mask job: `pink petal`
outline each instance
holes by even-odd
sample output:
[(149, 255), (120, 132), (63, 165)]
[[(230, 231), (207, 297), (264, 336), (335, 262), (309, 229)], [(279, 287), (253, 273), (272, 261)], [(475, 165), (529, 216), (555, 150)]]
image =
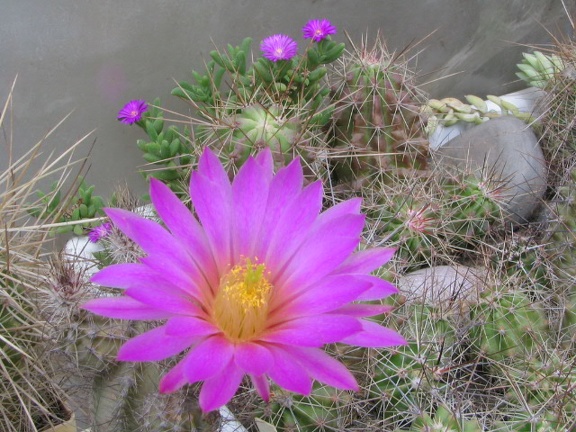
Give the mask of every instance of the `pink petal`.
[(361, 320), (363, 329), (362, 331), (343, 339), (341, 342), (347, 344), (357, 346), (375, 348), (381, 348), (406, 344), (406, 340), (396, 332), (388, 328), (382, 326), (370, 321)]
[(116, 358), (120, 361), (131, 361), (135, 362), (150, 361), (160, 361), (180, 353), (195, 342), (187, 338), (175, 337), (166, 335), (166, 326), (160, 326), (137, 336), (127, 341), (119, 350)]
[(298, 160), (293, 160), (287, 167), (280, 169), (271, 181), (267, 207), (262, 224), (261, 233), (271, 233), (265, 236), (261, 236), (258, 247), (255, 251), (255, 256), (264, 257), (271, 241), (271, 235), (278, 227), (278, 221), (287, 209), (290, 209), (291, 204), (302, 192), (303, 175), (301, 166)]
[(297, 318), (274, 328), (267, 334), (260, 338), (264, 341), (288, 345), (320, 347), (325, 344), (337, 342), (361, 330), (362, 326), (356, 318), (344, 315), (340, 315), (324, 314)]
[(156, 262), (166, 265), (172, 263), (176, 264), (176, 268), (187, 274), (190, 279), (196, 280), (200, 278), (201, 274), (186, 250), (182, 246), (180, 242), (165, 229), (155, 222), (128, 211), (121, 209), (114, 209), (108, 208), (105, 211), (115, 225), (126, 235), (135, 242)]
[(236, 345), (235, 356), (235, 360), (238, 367), (249, 374), (259, 376), (264, 374), (271, 368), (273, 367), (273, 358), (269, 350), (265, 347), (259, 344), (246, 342)]
[(129, 297), (122, 296), (120, 297), (115, 297), (99, 298), (90, 300), (82, 305), (81, 308), (102, 316), (119, 319), (134, 320), (159, 320), (168, 318), (171, 314), (146, 305)]
[(220, 273), (224, 272), (227, 264), (231, 262), (231, 237), (230, 239), (232, 222), (231, 206), (232, 192), (230, 181), (227, 174), (218, 158), (210, 149), (206, 148), (200, 158), (197, 171), (192, 173), (190, 184), (190, 195), (196, 212), (205, 232), (210, 245)]
[[(277, 273), (289, 259), (307, 237), (311, 228), (316, 220), (321, 209), (323, 189), (320, 182), (316, 182), (309, 185), (302, 191), (298, 197), (291, 201), (287, 207), (278, 211), (277, 218), (269, 228), (267, 235), (271, 237), (267, 250), (263, 251), (266, 257), (264, 262), (269, 263), (273, 272)], [(271, 188), (270, 197), (272, 197), (273, 192)], [(267, 233), (263, 229), (261, 233)]]
[(191, 354), (189, 353), (179, 362), (166, 374), (161, 378), (159, 385), (159, 389), (160, 393), (172, 393), (178, 390), (182, 387), (188, 383), (184, 371), (184, 366), (186, 362), (188, 356)]
[(295, 297), (290, 301), (288, 296), (280, 298), (281, 302), (278, 306), (279, 312), (282, 316), (291, 316), (295, 317), (300, 316), (318, 314), (328, 312), (343, 306), (346, 304), (356, 300), (362, 293), (371, 287), (371, 282), (361, 280), (357, 277), (352, 275), (340, 275), (336, 276), (329, 276), (323, 279), (317, 284), (310, 286), (305, 286), (301, 289), (289, 289), (290, 293)]
[(299, 286), (304, 284), (309, 285), (316, 283), (335, 269), (354, 251), (360, 240), (360, 235), (364, 225), (364, 215), (344, 215), (332, 223), (319, 225), (314, 231), (309, 233), (306, 240), (294, 254), (286, 267), (283, 277), (279, 278), (277, 282), (279, 286)]
[(217, 181), (212, 178), (201, 175), (199, 171), (192, 173), (191, 177), (190, 188), (191, 198), (198, 217), (204, 229), (220, 274), (224, 272), (231, 259), (232, 208), (232, 197), (231, 186), (227, 177), (225, 181)]
[(209, 379), (222, 372), (232, 361), (234, 354), (234, 346), (228, 341), (224, 337), (216, 335), (205, 339), (195, 347), (193, 348), (184, 365), (185, 374), (188, 382), (193, 383)]
[(354, 377), (346, 367), (320, 349), (316, 348), (291, 347), (290, 352), (306, 370), (311, 377), (323, 383), (339, 389), (358, 391), (359, 387)]
[(293, 357), (288, 350), (284, 349), (280, 346), (276, 345), (268, 345), (269, 349), (274, 359), (274, 367), (268, 371), (269, 377), (281, 387), (294, 392), (304, 395), (310, 395), (312, 388), (312, 380), (304, 368), (298, 363), (297, 358)]
[(220, 374), (209, 380), (205, 381), (200, 392), (199, 399), (199, 403), (201, 408), (205, 413), (219, 408), (229, 402), (236, 392), (242, 380), (244, 373), (232, 361)]
[(339, 314), (343, 314), (359, 318), (369, 317), (379, 315), (390, 312), (394, 307), (386, 305), (366, 304), (349, 304), (338, 309), (332, 312)]
[(249, 158), (243, 165), (235, 177), (232, 185), (234, 222), (233, 243), (233, 253), (234, 261), (238, 260), (242, 257), (251, 257), (253, 256), (256, 243), (259, 239), (259, 234), (267, 205), (270, 182), (270, 175), (253, 158)]
[(125, 295), (130, 297), (140, 302), (156, 309), (164, 311), (173, 314), (196, 315), (201, 313), (201, 309), (194, 303), (191, 297), (180, 294), (175, 294), (157, 289), (155, 286), (138, 286), (140, 287), (130, 288), (125, 291)]
[(134, 263), (122, 263), (108, 266), (102, 269), (91, 278), (91, 282), (105, 286), (126, 289), (146, 285), (153, 285), (160, 291), (167, 292), (173, 294), (182, 294), (186, 292), (183, 289), (169, 282), (159, 273), (145, 265)]
[(357, 300), (362, 301), (378, 300), (389, 296), (398, 293), (397, 287), (390, 282), (375, 276), (365, 275), (367, 276), (358, 276), (363, 281), (371, 283), (371, 287), (367, 290), (360, 294)]
[(198, 173), (216, 182), (221, 184), (223, 186), (230, 185), (230, 182), (228, 178), (228, 175), (225, 170), (219, 159), (212, 150), (206, 147), (203, 152), (199, 160), (198, 167)]
[(361, 198), (353, 198), (348, 200), (341, 202), (336, 205), (329, 208), (319, 216), (319, 223), (323, 224), (327, 224), (332, 223), (343, 216), (350, 215), (357, 215), (360, 213), (361, 203)]
[(209, 336), (218, 333), (219, 331), (214, 325), (204, 319), (191, 316), (176, 316), (169, 319), (166, 324), (166, 335), (184, 338), (196, 338), (199, 336)]
[[(140, 263), (149, 268), (156, 273), (161, 275), (168, 282), (196, 298), (203, 298), (203, 292), (207, 287), (204, 276), (197, 276), (199, 279), (192, 279), (191, 274), (187, 272), (187, 268), (184, 268), (167, 254), (163, 256), (151, 256), (140, 258)], [(166, 248), (169, 253), (170, 248)]]
[(143, 217), (137, 214), (123, 209), (115, 208), (106, 208), (105, 211), (115, 225), (127, 236), (135, 242), (149, 255), (158, 253), (165, 254), (164, 244), (170, 244), (174, 242), (174, 237), (159, 224), (149, 219)]
[(269, 382), (266, 376), (262, 375), (258, 376), (250, 375), (250, 378), (257, 392), (264, 401), (268, 402), (270, 398), (270, 389)]
[(179, 239), (187, 250), (199, 269), (203, 270), (203, 274), (210, 275), (215, 273), (215, 264), (209, 248), (205, 234), (203, 229), (191, 212), (173, 192), (164, 184), (156, 179), (152, 178), (150, 182), (150, 195), (155, 208), (158, 214), (175, 238)]
[(395, 248), (371, 248), (357, 252), (350, 256), (338, 269), (338, 273), (352, 273), (356, 274), (360, 273), (367, 274), (381, 267), (391, 259), (395, 252)]
[(266, 147), (258, 152), (255, 157), (255, 161), (263, 168), (270, 180), (273, 178), (273, 173), (274, 167), (272, 155), (270, 148)]

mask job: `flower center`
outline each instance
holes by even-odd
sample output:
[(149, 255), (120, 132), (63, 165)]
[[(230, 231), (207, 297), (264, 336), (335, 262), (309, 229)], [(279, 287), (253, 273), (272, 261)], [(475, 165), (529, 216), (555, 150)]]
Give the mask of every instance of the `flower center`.
[(272, 286), (268, 279), (265, 265), (257, 263), (257, 257), (253, 261), (246, 258), (242, 263), (234, 266), (221, 278), (219, 288), (215, 298), (212, 317), (215, 323), (231, 342), (243, 342), (251, 340), (260, 335), (265, 329), (268, 313), (268, 307)]

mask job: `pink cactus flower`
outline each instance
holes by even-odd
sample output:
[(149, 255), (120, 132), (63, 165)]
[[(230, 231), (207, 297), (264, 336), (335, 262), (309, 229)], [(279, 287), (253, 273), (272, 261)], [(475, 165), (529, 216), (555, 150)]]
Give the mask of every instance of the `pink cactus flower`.
[(355, 252), (364, 226), (364, 216), (360, 214), (360, 199), (351, 199), (322, 212), (322, 185), (318, 181), (303, 188), (302, 163), (297, 159), (274, 174), (271, 152), (267, 149), (246, 161), (232, 183), (216, 155), (206, 148), (191, 178), (190, 195), (197, 218), (161, 181), (151, 179), (150, 196), (163, 225), (121, 209), (106, 209), (113, 224), (141, 247), (146, 255), (139, 263), (116, 264), (101, 270), (91, 280), (95, 283), (124, 290), (121, 296), (94, 299), (83, 305), (85, 309), (106, 317), (133, 320), (167, 320), (163, 324), (126, 342), (119, 350), (118, 360), (135, 362), (158, 361), (184, 353), (182, 359), (159, 381), (160, 392), (174, 392), (186, 384), (204, 382), (198, 398), (203, 411), (217, 410), (233, 397), (246, 374), (263, 399), (269, 400), (271, 381), (287, 390), (306, 395), (311, 393), (313, 379), (341, 389), (358, 390), (356, 380), (344, 365), (324, 352), (323, 345), (336, 342), (365, 347), (388, 347), (406, 343), (398, 333), (365, 318), (389, 311), (387, 306), (357, 303), (384, 298), (398, 291), (392, 284), (370, 274), (389, 260), (395, 251), (388, 248), (376, 248)]

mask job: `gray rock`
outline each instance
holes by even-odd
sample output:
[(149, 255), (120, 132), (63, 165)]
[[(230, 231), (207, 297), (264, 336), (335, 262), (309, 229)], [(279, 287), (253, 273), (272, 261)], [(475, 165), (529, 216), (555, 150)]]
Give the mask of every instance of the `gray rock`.
[(522, 121), (511, 115), (493, 119), (470, 129), (438, 148), (433, 154), (433, 161), (437, 168), (473, 172), (477, 173), (482, 178), (489, 178), (492, 184), (504, 187), (499, 193), (502, 206), (513, 222), (520, 223), (527, 222), (541, 203), (547, 186), (547, 166), (537, 138), (531, 128)]
[(411, 303), (421, 303), (432, 306), (443, 306), (447, 307), (451, 304), (473, 303), (484, 289), (488, 271), (482, 268), (475, 268), (458, 265), (450, 266), (446, 265), (421, 269), (402, 276), (397, 282), (397, 286), (401, 294)]

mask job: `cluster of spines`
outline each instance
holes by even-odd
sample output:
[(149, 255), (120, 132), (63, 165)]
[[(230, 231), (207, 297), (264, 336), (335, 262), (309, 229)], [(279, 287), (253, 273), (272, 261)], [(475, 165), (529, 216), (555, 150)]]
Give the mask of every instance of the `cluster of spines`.
[(354, 182), (359, 178), (388, 173), (392, 175), (400, 173), (402, 169), (421, 170), (426, 167), (428, 156), (428, 142), (423, 129), (419, 108), (424, 99), (424, 95), (415, 84), (415, 74), (410, 68), (407, 61), (390, 52), (379, 35), (371, 49), (366, 41), (342, 57), (335, 68), (335, 77), (331, 81), (332, 91), (331, 100), (335, 108), (333, 150), (335, 157), (336, 173), (342, 182)]

